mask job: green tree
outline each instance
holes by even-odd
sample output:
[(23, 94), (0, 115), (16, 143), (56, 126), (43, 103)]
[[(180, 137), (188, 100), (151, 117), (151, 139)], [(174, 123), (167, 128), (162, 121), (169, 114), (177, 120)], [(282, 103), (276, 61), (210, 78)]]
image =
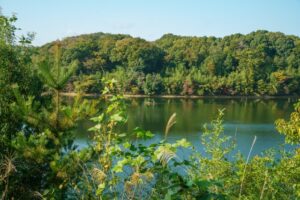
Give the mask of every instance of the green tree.
[(143, 86), (143, 90), (146, 95), (151, 95), (160, 94), (163, 90), (163, 83), (161, 78), (159, 74), (147, 74), (145, 78), (145, 81)]
[[(78, 161), (83, 159), (83, 153), (77, 154), (76, 148), (73, 144), (74, 135), (73, 134), (73, 128), (76, 127), (76, 122), (89, 116), (95, 113), (95, 103), (82, 99), (79, 92), (72, 103), (64, 101), (61, 93), (72, 75), (73, 75), (77, 67), (76, 62), (69, 66), (62, 67), (60, 57), (60, 46), (59, 42), (56, 47), (55, 62), (53, 66), (45, 60), (40, 62), (38, 66), (40, 77), (44, 86), (45, 91), (34, 97), (21, 94), (18, 85), (12, 87), (16, 101), (11, 106), (12, 110), (21, 120), (23, 128), (15, 137), (8, 141), (6, 145), (10, 146), (15, 156), (15, 161), (12, 162), (16, 172), (7, 177), (10, 181), (5, 181), (3, 187), (8, 188), (8, 193), (5, 195), (9, 198), (24, 198), (30, 199), (34, 197), (35, 193), (60, 199), (64, 198), (66, 185), (69, 180), (78, 178), (77, 173), (80, 168)], [(24, 191), (32, 191), (25, 194)]]
[(13, 23), (18, 19), (14, 16), (10, 17), (5, 17), (0, 12), (0, 128), (0, 152), (9, 150), (5, 144), (8, 141), (21, 129), (22, 125), (19, 119), (11, 110), (9, 105), (16, 100), (15, 99), (11, 86), (16, 83), (20, 85), (20, 93), (30, 95), (34, 95), (41, 91), (40, 83), (35, 74), (34, 69), (31, 68), (31, 61), (30, 56), (32, 49), (29, 42), (32, 40), (32, 35), (22, 36), (19, 42), (15, 35), (16, 28)]

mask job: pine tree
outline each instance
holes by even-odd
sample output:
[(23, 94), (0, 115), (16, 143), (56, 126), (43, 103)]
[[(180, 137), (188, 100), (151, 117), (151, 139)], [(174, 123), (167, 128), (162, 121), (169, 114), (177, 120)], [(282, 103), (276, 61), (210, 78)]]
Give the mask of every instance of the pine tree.
[[(15, 167), (23, 172), (21, 176), (16, 176), (12, 178), (16, 183), (20, 182), (21, 187), (26, 186), (28, 190), (35, 190), (39, 192), (51, 189), (58, 199), (63, 199), (65, 183), (72, 179), (77, 177), (81, 169), (78, 163), (79, 157), (85, 154), (76, 151), (76, 146), (73, 145), (74, 133), (73, 131), (78, 121), (89, 117), (96, 113), (96, 101), (87, 100), (82, 97), (81, 93), (78, 93), (71, 102), (65, 100), (62, 95), (64, 89), (77, 68), (77, 63), (74, 62), (67, 66), (62, 66), (60, 57), (62, 52), (59, 41), (55, 48), (55, 62), (52, 66), (47, 60), (40, 61), (37, 66), (40, 78), (44, 86), (44, 92), (38, 96), (32, 97), (23, 97), (19, 91), (18, 84), (12, 87), (16, 100), (11, 106), (14, 113), (18, 114), (24, 125), (23, 129), (19, 135), (10, 142), (14, 149), (20, 160), (20, 164)], [(9, 189), (13, 197), (18, 196), (18, 187)], [(38, 171), (42, 174), (30, 175), (31, 171)], [(29, 181), (30, 184), (21, 184), (22, 180)], [(29, 173), (24, 173), (27, 169)]]

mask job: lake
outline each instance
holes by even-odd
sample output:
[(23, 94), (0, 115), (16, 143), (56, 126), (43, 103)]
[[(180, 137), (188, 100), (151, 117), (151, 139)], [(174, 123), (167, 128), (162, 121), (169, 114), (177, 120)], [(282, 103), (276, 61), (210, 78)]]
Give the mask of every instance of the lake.
[[(278, 133), (275, 129), (274, 123), (276, 119), (281, 118), (288, 119), (290, 114), (293, 110), (293, 104), (298, 100), (289, 98), (275, 99), (270, 99), (222, 98), (186, 99), (141, 98), (127, 99), (128, 124), (123, 127), (124, 131), (130, 131), (137, 127), (151, 131), (156, 134), (153, 140), (158, 141), (163, 139), (165, 127), (169, 118), (173, 113), (177, 114), (176, 123), (171, 129), (167, 139), (171, 142), (184, 138), (191, 142), (201, 151), (200, 136), (203, 129), (203, 125), (216, 118), (219, 109), (225, 108), (224, 123), (225, 134), (234, 137), (237, 143), (237, 151), (240, 151), (243, 155), (247, 155), (255, 135), (257, 139), (253, 150), (252, 155), (256, 155), (270, 148), (278, 149), (284, 142), (284, 137)], [(80, 124), (77, 130), (77, 138), (75, 143), (82, 147), (87, 144), (89, 134), (86, 130), (93, 125), (88, 120)], [(288, 146), (284, 148), (292, 148)]]

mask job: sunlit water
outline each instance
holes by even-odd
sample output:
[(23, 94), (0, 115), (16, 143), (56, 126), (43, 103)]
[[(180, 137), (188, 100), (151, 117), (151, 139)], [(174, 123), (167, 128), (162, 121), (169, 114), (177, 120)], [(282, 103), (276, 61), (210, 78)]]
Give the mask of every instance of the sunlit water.
[[(136, 99), (129, 99), (127, 111), (128, 113), (128, 122), (122, 130), (130, 132), (136, 127), (151, 131), (155, 134), (155, 138), (151, 141), (158, 141), (163, 139), (165, 127), (169, 118), (173, 113), (177, 113), (176, 121), (177, 123), (172, 127), (167, 139), (171, 142), (184, 138), (193, 143), (197, 149), (202, 150), (202, 146), (200, 142), (201, 133), (204, 124), (216, 118), (219, 109), (225, 109), (224, 124), (225, 134), (230, 136), (236, 140), (237, 147), (235, 152), (240, 151), (243, 155), (247, 155), (255, 135), (257, 138), (252, 155), (256, 155), (270, 148), (279, 149), (284, 142), (284, 137), (275, 130), (274, 121), (279, 118), (287, 119), (293, 110), (293, 104), (297, 101), (294, 99), (271, 99), (267, 100), (259, 99), (228, 99), (222, 98), (192, 99), (181, 99), (140, 98)], [(77, 138), (75, 142), (81, 147), (85, 147), (89, 141), (87, 129), (93, 125), (88, 120), (81, 123), (77, 130)], [(288, 145), (284, 148), (290, 148)]]

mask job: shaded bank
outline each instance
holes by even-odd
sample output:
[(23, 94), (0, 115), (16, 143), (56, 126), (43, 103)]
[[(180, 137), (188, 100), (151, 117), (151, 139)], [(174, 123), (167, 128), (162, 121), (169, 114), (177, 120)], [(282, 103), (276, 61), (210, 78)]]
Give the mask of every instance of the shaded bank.
[[(240, 95), (236, 96), (231, 96), (221, 95), (211, 96), (205, 95), (207, 96), (193, 95), (153, 95), (133, 94), (124, 94), (122, 95), (126, 98), (156, 98), (175, 99), (207, 99), (211, 98), (220, 99), (299, 99), (300, 97), (300, 96), (296, 95), (278, 96), (252, 96), (254, 95), (244, 96)], [(77, 93), (73, 92), (63, 92), (65, 93), (61, 93), (61, 95), (69, 97), (73, 97), (77, 95)], [(84, 93), (83, 96), (88, 97), (98, 97), (102, 96), (100, 94), (92, 93)], [(108, 96), (112, 96), (110, 95), (105, 95)]]

